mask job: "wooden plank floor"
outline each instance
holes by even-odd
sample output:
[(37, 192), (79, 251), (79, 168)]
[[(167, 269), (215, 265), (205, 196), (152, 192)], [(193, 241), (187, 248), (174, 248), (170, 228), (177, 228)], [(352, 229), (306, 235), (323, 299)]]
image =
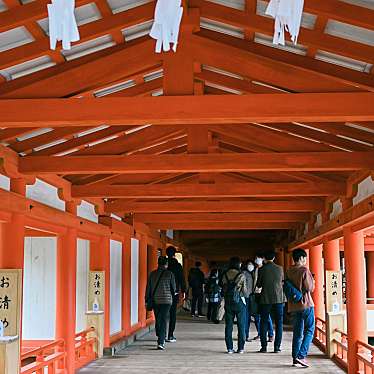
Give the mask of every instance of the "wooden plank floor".
[(317, 348), (313, 345), (308, 359), (311, 365), (309, 369), (295, 368), (291, 366), (291, 345), (292, 333), (287, 331), (284, 334), (282, 353), (278, 354), (271, 353), (263, 354), (257, 353), (261, 344), (257, 341), (246, 344), (244, 355), (237, 354), (227, 355), (224, 340), (224, 324), (214, 325), (202, 320), (192, 320), (186, 316), (179, 316), (176, 333), (177, 343), (168, 343), (165, 351), (156, 351), (155, 335), (151, 334), (136, 342), (130, 347), (118, 353), (115, 357), (98, 360), (80, 370), (78, 374), (143, 374), (147, 373), (156, 374), (202, 374), (206, 373), (225, 374), (232, 373), (273, 374), (291, 373), (302, 370), (312, 374), (316, 373), (323, 374), (336, 374), (345, 373), (330, 360), (325, 358)]

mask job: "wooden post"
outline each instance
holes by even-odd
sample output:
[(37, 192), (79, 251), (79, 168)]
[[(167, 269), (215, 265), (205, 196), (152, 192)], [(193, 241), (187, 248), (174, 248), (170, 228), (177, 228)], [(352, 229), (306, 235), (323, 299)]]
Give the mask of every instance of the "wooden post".
[(96, 337), (97, 341), (95, 347), (95, 351), (98, 357), (99, 358), (103, 357), (104, 345), (104, 334), (105, 336), (104, 329), (105, 320), (104, 317), (104, 312), (102, 311), (97, 312), (89, 311), (86, 313), (87, 323), (87, 328), (94, 327), (95, 329), (95, 333), (89, 334)]
[(0, 338), (0, 374), (19, 374), (19, 367), (20, 369), (19, 361), (20, 353), (19, 348), (20, 344), (18, 335), (17, 336), (9, 337)]
[(309, 252), (310, 254), (310, 270), (314, 276), (315, 282), (315, 289), (312, 296), (315, 304), (315, 316), (319, 318), (324, 319), (325, 318), (324, 311), (324, 306), (323, 287), (324, 281), (322, 259), (322, 245), (318, 245), (310, 248)]
[(92, 242), (90, 253), (90, 267), (91, 271), (103, 271), (105, 275), (104, 278), (104, 295), (104, 305), (99, 305), (104, 311), (104, 347), (110, 347), (110, 239), (107, 237), (102, 237), (98, 242)]
[(374, 255), (374, 251), (368, 251), (366, 252), (367, 258), (367, 278), (368, 276), (367, 283), (367, 297), (373, 300), (369, 300), (367, 304), (374, 304)]
[(75, 374), (75, 339), (76, 317), (76, 278), (77, 256), (77, 230), (72, 228), (68, 228), (66, 234), (58, 238), (57, 267), (57, 293), (56, 338), (60, 339), (64, 339), (65, 343), (66, 357), (66, 374)]
[(365, 274), (364, 249), (364, 239), (362, 231), (354, 232), (348, 227), (344, 227), (344, 249), (346, 273), (347, 319), (348, 349), (348, 374), (357, 374), (359, 369), (358, 361), (356, 357), (357, 347), (358, 341), (367, 342), (367, 320), (365, 287), (366, 283)]
[(340, 271), (340, 256), (339, 239), (334, 239), (336, 240), (331, 240), (323, 242), (323, 249), (324, 263), (325, 271), (329, 270), (332, 271)]

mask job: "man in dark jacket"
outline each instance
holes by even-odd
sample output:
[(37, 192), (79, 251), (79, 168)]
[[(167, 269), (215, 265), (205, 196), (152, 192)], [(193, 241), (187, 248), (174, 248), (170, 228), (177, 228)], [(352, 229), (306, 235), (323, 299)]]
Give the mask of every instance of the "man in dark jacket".
[(166, 257), (160, 256), (158, 260), (158, 269), (150, 273), (146, 289), (145, 302), (149, 310), (151, 305), (155, 315), (156, 323), (156, 336), (158, 337), (157, 346), (159, 350), (165, 350), (165, 343), (167, 322), (170, 310), (176, 290), (176, 284), (174, 275), (171, 271), (167, 271), (168, 261)]
[(274, 263), (275, 255), (275, 251), (270, 251), (265, 254), (265, 263), (259, 271), (255, 290), (260, 292), (259, 300), (260, 308), (260, 323), (261, 353), (267, 352), (267, 340), (268, 322), (270, 314), (274, 315), (274, 320), (276, 327), (274, 345), (274, 352), (277, 353), (281, 352), (281, 347), (283, 327), (283, 321), (285, 297), (283, 292), (284, 272), (282, 267), (277, 265)]
[(166, 251), (168, 258), (168, 270), (172, 272), (174, 275), (176, 283), (176, 292), (173, 298), (173, 302), (170, 311), (169, 323), (168, 336), (165, 342), (177, 342), (174, 334), (176, 323), (177, 306), (179, 302), (180, 298), (184, 299), (184, 295), (186, 290), (185, 278), (184, 277), (183, 268), (180, 264), (175, 257), (176, 252), (176, 248), (172, 246), (169, 246)]
[(205, 282), (205, 278), (204, 273), (200, 270), (201, 262), (197, 261), (195, 264), (195, 268), (191, 268), (189, 274), (188, 278), (189, 284), (192, 290), (192, 297), (191, 314), (193, 317), (196, 316), (196, 306), (198, 307), (198, 311), (197, 316), (202, 317), (204, 316), (202, 310), (204, 293), (203, 286)]
[(295, 264), (287, 272), (287, 278), (298, 290), (302, 291), (303, 296), (300, 302), (296, 303), (288, 302), (288, 309), (293, 315), (293, 337), (292, 348), (293, 366), (309, 367), (309, 365), (306, 360), (306, 357), (308, 353), (309, 347), (313, 339), (315, 327), (314, 304), (311, 294), (314, 290), (315, 284), (312, 274), (306, 266), (307, 262), (307, 253), (302, 249), (295, 249), (292, 253), (293, 260)]

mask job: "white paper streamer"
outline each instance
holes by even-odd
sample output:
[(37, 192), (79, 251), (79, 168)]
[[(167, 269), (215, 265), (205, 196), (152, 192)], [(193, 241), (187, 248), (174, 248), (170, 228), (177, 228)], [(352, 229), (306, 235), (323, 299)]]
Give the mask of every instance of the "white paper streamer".
[(52, 0), (52, 4), (47, 4), (49, 20), (49, 25), (50, 47), (52, 50), (56, 50), (56, 45), (58, 41), (62, 41), (62, 47), (65, 51), (71, 49), (71, 43), (80, 40), (79, 33), (76, 21), (74, 14), (75, 2), (74, 0)]
[(266, 10), (266, 14), (272, 16), (275, 20), (275, 25), (273, 41), (274, 44), (279, 45), (277, 44), (285, 45), (285, 29), (290, 33), (292, 42), (296, 44), (299, 33), (304, 4), (304, 0), (270, 0), (270, 1)]
[(183, 8), (181, 5), (181, 0), (158, 0), (156, 5), (154, 21), (150, 34), (151, 38), (156, 39), (156, 46), (155, 51), (159, 54), (162, 50), (166, 52), (170, 51), (170, 44), (173, 43), (173, 51), (176, 52), (179, 32), (183, 12)]

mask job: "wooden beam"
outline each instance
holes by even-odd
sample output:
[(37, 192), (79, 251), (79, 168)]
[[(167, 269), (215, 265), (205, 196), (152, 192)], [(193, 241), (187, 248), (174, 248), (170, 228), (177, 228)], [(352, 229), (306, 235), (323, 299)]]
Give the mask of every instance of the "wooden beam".
[[(107, 34), (116, 30), (120, 30), (126, 28), (152, 20), (154, 13), (154, 2), (139, 6), (126, 11), (126, 17), (124, 17), (122, 13), (114, 14), (107, 16), (96, 21), (85, 24), (79, 27), (80, 39), (79, 44), (89, 40), (94, 39)], [(48, 53), (49, 49), (49, 38), (42, 38), (30, 43), (2, 52), (2, 57), (0, 61), (0, 69), (2, 69), (30, 60), (40, 57)], [(58, 50), (62, 49), (60, 43), (56, 48)], [(4, 14), (6, 18), (9, 14)]]
[(72, 194), (74, 198), (95, 197), (120, 198), (140, 198), (144, 199), (157, 198), (195, 198), (218, 197), (269, 197), (282, 196), (286, 197), (301, 196), (315, 196), (344, 195), (346, 191), (345, 184), (325, 182), (327, 183), (242, 183), (220, 184), (211, 185), (207, 184), (140, 185), (77, 186), (72, 186)]
[[(201, 17), (207, 18), (219, 22), (243, 29), (246, 28), (256, 32), (272, 36), (274, 31), (274, 22), (272, 19), (255, 14), (246, 14), (239, 10), (210, 2), (205, 0), (193, 0), (191, 5), (199, 5)], [(312, 30), (301, 27), (298, 39), (298, 43), (344, 56), (354, 59), (370, 63), (374, 62), (373, 46), (371, 46), (327, 34), (320, 34), (316, 33)], [(369, 23), (372, 25), (372, 21)]]
[(37, 156), (19, 158), (19, 169), (20, 173), (35, 174), (51, 173), (66, 174), (91, 174), (98, 173), (103, 174), (107, 173), (126, 174), (157, 173), (199, 173), (250, 172), (283, 171), (291, 172), (302, 171), (347, 171), (365, 169), (374, 169), (374, 152), (317, 152), (313, 153), (267, 153), (215, 154), (161, 155), (109, 156), (79, 156), (49, 157)]
[(135, 214), (134, 219), (148, 224), (163, 223), (177, 223), (200, 222), (275, 222), (305, 222), (310, 218), (309, 214), (303, 213), (173, 213), (169, 214)]
[(177, 124), (181, 125), (190, 124), (196, 125), (217, 123), (221, 124), (259, 122), (267, 123), (310, 122), (325, 122), (370, 121), (374, 120), (374, 93), (311, 93), (307, 94), (295, 94), (291, 97), (284, 94), (271, 94), (239, 96), (235, 95), (215, 96), (197, 96), (189, 97), (186, 106), (186, 98), (182, 96), (156, 97), (116, 98), (96, 99), (92, 98), (70, 99), (50, 99), (0, 100), (0, 127), (23, 127), (32, 126), (42, 127), (94, 125), (100, 125), (104, 123), (113, 125), (134, 124), (146, 124), (150, 123), (154, 125)]
[(150, 224), (149, 227), (156, 229), (165, 230), (169, 229), (178, 230), (270, 230), (281, 229), (285, 230), (290, 229), (295, 229), (295, 223), (283, 223), (285, 222), (278, 223), (250, 222), (246, 223), (240, 222), (210, 222), (176, 223), (171, 223), (162, 223)]
[(176, 201), (152, 202), (129, 202), (125, 200), (116, 200), (105, 203), (105, 212), (110, 213), (122, 212), (129, 213), (162, 213), (183, 212), (188, 213), (219, 212), (312, 212), (321, 210), (324, 206), (323, 202), (316, 200), (311, 200), (276, 201), (272, 200), (262, 201)]
[(325, 92), (354, 91), (365, 90), (374, 91), (374, 75), (369, 74), (342, 67), (305, 56), (295, 54), (279, 49), (253, 42), (246, 41), (235, 37), (208, 30), (202, 30), (197, 34), (193, 35), (192, 42), (196, 42), (194, 49), (194, 54), (197, 60), (204, 64), (215, 67), (250, 78), (257, 81), (270, 84), (276, 87), (298, 92)]

